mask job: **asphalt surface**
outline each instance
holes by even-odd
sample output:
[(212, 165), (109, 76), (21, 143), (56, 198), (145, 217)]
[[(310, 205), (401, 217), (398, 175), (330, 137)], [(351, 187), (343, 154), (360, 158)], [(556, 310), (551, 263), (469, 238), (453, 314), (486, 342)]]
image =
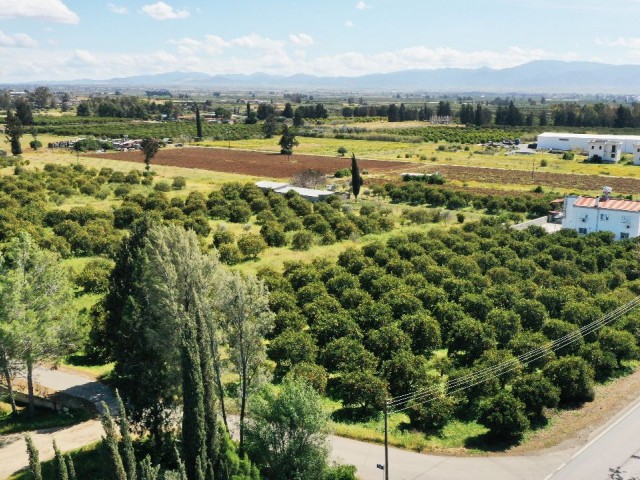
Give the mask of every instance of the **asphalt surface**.
[[(560, 465), (556, 471), (547, 476), (544, 480), (563, 480), (586, 479), (603, 480), (611, 478), (618, 480), (640, 478), (640, 400), (625, 410), (599, 432), (583, 447), (572, 455), (568, 461)], [(619, 469), (618, 476), (611, 477), (611, 469)]]
[[(618, 480), (629, 480), (634, 476), (640, 475), (640, 399), (592, 434), (585, 447), (523, 456), (496, 455), (479, 457), (461, 457), (428, 455), (391, 448), (389, 452), (389, 474), (391, 480), (469, 480), (604, 480), (610, 478)], [(333, 461), (356, 465), (361, 480), (382, 480), (384, 472), (376, 467), (384, 462), (384, 448), (380, 445), (367, 443), (330, 435), (331, 457)], [(42, 368), (37, 370), (37, 382), (45, 387), (81, 397), (96, 403), (105, 401), (111, 410), (115, 411), (116, 401), (112, 391), (104, 385), (85, 376)], [(53, 458), (51, 443), (54, 437), (63, 451), (74, 449), (99, 440), (103, 433), (100, 421), (93, 420), (70, 427), (31, 433), (40, 451), (41, 461)], [(26, 449), (22, 435), (0, 436), (0, 479), (28, 465)], [(620, 467), (619, 477), (609, 477), (610, 468)]]

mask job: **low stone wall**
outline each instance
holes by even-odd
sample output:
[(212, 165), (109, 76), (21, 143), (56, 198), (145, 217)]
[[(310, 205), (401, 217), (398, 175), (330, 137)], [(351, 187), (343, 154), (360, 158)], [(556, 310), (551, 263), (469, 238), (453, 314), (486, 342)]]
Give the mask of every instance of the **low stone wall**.
[[(96, 406), (90, 401), (58, 392), (51, 395), (43, 396), (34, 395), (34, 400), (36, 408), (46, 409), (58, 412), (63, 412), (72, 409), (85, 409), (95, 414), (97, 410)], [(16, 403), (26, 405), (28, 404), (28, 395), (22, 391), (14, 389), (13, 393)], [(8, 395), (8, 390), (6, 386), (0, 384), (0, 395)]]

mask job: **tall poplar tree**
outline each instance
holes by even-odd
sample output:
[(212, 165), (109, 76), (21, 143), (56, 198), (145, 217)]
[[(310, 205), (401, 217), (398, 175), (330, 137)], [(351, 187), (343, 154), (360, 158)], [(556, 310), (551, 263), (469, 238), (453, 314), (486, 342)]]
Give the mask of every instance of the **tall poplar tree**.
[(259, 383), (260, 376), (264, 371), (266, 356), (264, 337), (273, 328), (274, 314), (269, 310), (268, 299), (268, 293), (264, 284), (261, 280), (234, 272), (227, 281), (223, 297), (222, 311), (225, 317), (225, 324), (224, 328), (228, 341), (230, 358), (239, 377), (240, 430), (239, 437), (240, 452), (243, 452), (244, 432), (247, 401), (249, 394)]

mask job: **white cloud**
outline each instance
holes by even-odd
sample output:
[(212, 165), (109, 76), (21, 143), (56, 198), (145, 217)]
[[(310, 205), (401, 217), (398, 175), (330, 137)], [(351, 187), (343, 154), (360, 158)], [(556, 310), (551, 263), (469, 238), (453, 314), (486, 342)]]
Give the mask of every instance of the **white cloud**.
[(289, 36), (289, 40), (295, 45), (300, 47), (304, 47), (313, 46), (314, 42), (313, 38), (307, 34), (301, 33), (299, 34), (293, 34)]
[(180, 19), (188, 17), (190, 14), (188, 10), (176, 10), (170, 5), (162, 1), (160, 1), (154, 4), (150, 4), (142, 6), (142, 12), (155, 20), (161, 20)]
[(118, 6), (111, 3), (108, 3), (107, 5), (110, 11), (117, 14), (124, 15), (129, 13), (127, 7), (123, 6)]
[(596, 44), (611, 47), (623, 47), (633, 49), (640, 49), (640, 38), (624, 38), (620, 37), (616, 39), (610, 39), (606, 37), (600, 38), (596, 38)]
[(28, 35), (23, 33), (12, 34), (6, 34), (0, 30), (0, 46), (5, 47), (28, 48), (35, 48), (39, 43)]
[(82, 63), (90, 65), (98, 65), (99, 61), (97, 57), (89, 51), (85, 50), (77, 49), (74, 53), (74, 59)]
[(347, 20), (345, 23), (345, 27), (350, 28), (354, 27), (355, 25), (351, 20)]
[(512, 47), (498, 51), (490, 50), (465, 51), (447, 47), (434, 47), (419, 45), (408, 48), (368, 54), (356, 51), (347, 51), (336, 55), (318, 56), (310, 55), (288, 41), (265, 38), (254, 34), (234, 39), (227, 39), (214, 35), (175, 39), (167, 42), (167, 48), (150, 54), (141, 52), (115, 53), (110, 54), (91, 51), (87, 49), (70, 50), (44, 45), (29, 50), (29, 55), (25, 55), (23, 50), (7, 45), (7, 36), (17, 42), (14, 36), (5, 35), (0, 37), (0, 77), (6, 82), (15, 81), (64, 80), (84, 78), (105, 79), (151, 73), (161, 73), (175, 70), (178, 64), (181, 70), (217, 74), (263, 72), (288, 75), (299, 73), (327, 76), (351, 76), (375, 73), (385, 73), (415, 69), (432, 69), (449, 67), (466, 68), (502, 68), (513, 67), (533, 60), (546, 59), (568, 60), (587, 59), (570, 52), (557, 53), (544, 50)]
[(79, 23), (79, 18), (77, 14), (72, 11), (60, 0), (0, 0), (0, 19), (15, 18), (30, 18), (61, 23), (74, 24)]
[(285, 41), (271, 39), (267, 37), (263, 37), (254, 33), (231, 40), (230, 45), (238, 46), (250, 49), (257, 49), (271, 51), (277, 51), (282, 50), (285, 45)]
[(358, 2), (355, 7), (359, 10), (364, 10), (371, 7), (362, 0)]
[(217, 56), (223, 53), (225, 49), (231, 47), (230, 43), (221, 37), (214, 35), (204, 35), (205, 40), (203, 41), (187, 37), (179, 40), (171, 40), (166, 43), (178, 46), (178, 52), (182, 55), (193, 55), (200, 51), (212, 56)]

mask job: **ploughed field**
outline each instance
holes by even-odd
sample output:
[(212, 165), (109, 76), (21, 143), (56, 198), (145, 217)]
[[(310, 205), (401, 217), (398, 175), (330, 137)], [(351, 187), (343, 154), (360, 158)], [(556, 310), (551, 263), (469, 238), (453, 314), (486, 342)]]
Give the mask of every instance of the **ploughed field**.
[(415, 163), (413, 171), (424, 171), (428, 173), (438, 171), (448, 180), (471, 181), (490, 184), (517, 185), (540, 185), (548, 187), (554, 187), (574, 190), (578, 194), (587, 191), (601, 190), (605, 186), (610, 186), (617, 194), (640, 194), (640, 179), (634, 178), (597, 175), (565, 174), (536, 171), (532, 182), (531, 170), (512, 170), (482, 167), (475, 167), (444, 165), (437, 165), (426, 168), (415, 169)]
[[(304, 155), (292, 155), (288, 157), (284, 155), (269, 153), (250, 151), (195, 147), (169, 148), (160, 150), (152, 160), (152, 165), (160, 165), (193, 168), (222, 172), (274, 178), (288, 178), (296, 174), (309, 169), (315, 169), (327, 174), (334, 174), (337, 170), (351, 167), (351, 158)], [(409, 171), (417, 165), (406, 162), (367, 160), (359, 160), (358, 164), (361, 170), (365, 169), (372, 173), (396, 172)], [(144, 159), (142, 152), (138, 151), (97, 154), (90, 155), (97, 158), (104, 158), (142, 163)]]

